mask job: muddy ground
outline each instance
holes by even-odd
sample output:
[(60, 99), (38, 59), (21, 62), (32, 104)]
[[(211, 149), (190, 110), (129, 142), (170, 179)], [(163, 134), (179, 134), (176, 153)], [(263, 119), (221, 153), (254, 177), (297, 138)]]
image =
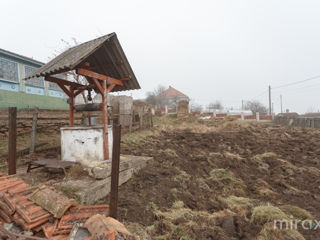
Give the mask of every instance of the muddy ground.
[(318, 239), (320, 229), (312, 230), (304, 230), (298, 226), (299, 232), (293, 231), (275, 230), (269, 226), (276, 219), (320, 219), (320, 184), (320, 130), (315, 130), (280, 126), (271, 124), (243, 123), (239, 121), (220, 121), (182, 120), (176, 119), (159, 123), (153, 131), (131, 139), (125, 138), (122, 144), (122, 153), (127, 154), (154, 156), (154, 161), (141, 171), (127, 183), (120, 187), (119, 198), (119, 208), (120, 220), (126, 222), (131, 230), (136, 232), (144, 239), (288, 239)]
[[(125, 223), (129, 230), (138, 235), (144, 240), (157, 239), (181, 240), (206, 239), (226, 240), (247, 239), (270, 240), (289, 240), (318, 239), (320, 229), (311, 225), (312, 230), (305, 230), (298, 224), (298, 231), (273, 229), (273, 220), (312, 220), (320, 220), (320, 159), (320, 130), (299, 128), (252, 122), (235, 121), (231, 119), (223, 120), (200, 120), (194, 117), (180, 119), (168, 117), (155, 118), (155, 125), (153, 129), (133, 132), (122, 136), (121, 152), (125, 154), (153, 156), (155, 160), (119, 188), (119, 219)], [(42, 133), (51, 142), (45, 150), (19, 158), (19, 169), (27, 182), (35, 185), (41, 182), (50, 182), (65, 179), (63, 174), (35, 170), (32, 174), (25, 174), (25, 163), (35, 158), (59, 158), (58, 132), (54, 130), (48, 134)], [(67, 178), (81, 178), (83, 173), (74, 170), (68, 174)]]

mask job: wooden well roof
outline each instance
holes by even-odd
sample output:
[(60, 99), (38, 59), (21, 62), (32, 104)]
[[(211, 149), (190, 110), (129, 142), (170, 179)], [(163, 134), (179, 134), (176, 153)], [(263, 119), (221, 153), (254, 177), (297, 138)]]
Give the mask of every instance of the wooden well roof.
[[(113, 88), (112, 92), (128, 90), (140, 89), (140, 86), (121, 46), (115, 33), (112, 33), (93, 40), (80, 44), (65, 51), (47, 63), (25, 78), (26, 80), (31, 78), (43, 76), (44, 77), (49, 76), (82, 68), (86, 65), (87, 69), (96, 73), (105, 75), (116, 79), (129, 78), (131, 79), (127, 81), (123, 81), (123, 86), (118, 85)], [(90, 79), (87, 78), (89, 83), (90, 83)]]

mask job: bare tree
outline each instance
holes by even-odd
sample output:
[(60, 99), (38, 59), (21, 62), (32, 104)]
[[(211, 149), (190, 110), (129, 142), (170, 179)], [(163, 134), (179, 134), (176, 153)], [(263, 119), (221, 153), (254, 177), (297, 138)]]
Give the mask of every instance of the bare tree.
[[(61, 48), (54, 50), (53, 57), (53, 58), (57, 56), (70, 48), (80, 44), (80, 42), (75, 38), (71, 38), (71, 41), (66, 41), (68, 40), (61, 39), (61, 41), (63, 45)], [(86, 78), (80, 75), (76, 74), (76, 72), (74, 71), (69, 71), (65, 73), (68, 80), (79, 83), (79, 84), (86, 85), (88, 83)], [(88, 103), (88, 99), (86, 96), (84, 90), (81, 94), (83, 98), (85, 103)], [(49, 60), (51, 60), (50, 58)]]
[(222, 103), (218, 100), (214, 101), (216, 102), (212, 102), (208, 104), (207, 108), (210, 110), (212, 109), (217, 110), (222, 110), (223, 108), (223, 107)]
[(167, 103), (166, 98), (164, 94), (166, 87), (160, 85), (152, 91), (145, 94), (147, 95), (146, 102), (149, 104), (151, 104), (156, 106), (156, 108), (164, 108)]
[(251, 110), (254, 115), (257, 111), (258, 112), (262, 115), (267, 115), (268, 111), (267, 107), (262, 104), (261, 102), (257, 101), (248, 101), (247, 103), (246, 101), (245, 107), (244, 105), (245, 110)]

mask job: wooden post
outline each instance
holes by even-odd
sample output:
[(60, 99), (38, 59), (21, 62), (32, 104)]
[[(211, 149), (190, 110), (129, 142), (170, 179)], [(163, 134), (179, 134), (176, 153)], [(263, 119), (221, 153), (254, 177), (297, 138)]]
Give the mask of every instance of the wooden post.
[(9, 133), (8, 152), (8, 175), (11, 175), (16, 174), (16, 135), (17, 137), (16, 130), (16, 126), (17, 108), (15, 107), (9, 107), (8, 112), (8, 119)]
[(118, 196), (119, 176), (120, 155), (120, 151), (121, 133), (121, 125), (114, 125), (113, 128), (113, 140), (112, 159), (111, 180), (110, 202), (109, 205), (110, 210), (109, 215), (110, 217), (117, 218), (117, 210)]
[(70, 126), (74, 126), (74, 89), (71, 85), (70, 90), (70, 96), (69, 111), (69, 124)]
[(32, 126), (31, 136), (30, 147), (29, 153), (31, 154), (34, 153), (35, 149), (36, 132), (37, 126), (37, 121), (39, 109), (36, 107), (35, 107), (33, 115)]
[(108, 92), (107, 87), (107, 81), (103, 81), (103, 86), (102, 105), (103, 130), (104, 138), (104, 159), (107, 160), (109, 159), (108, 139), (108, 118), (107, 101)]

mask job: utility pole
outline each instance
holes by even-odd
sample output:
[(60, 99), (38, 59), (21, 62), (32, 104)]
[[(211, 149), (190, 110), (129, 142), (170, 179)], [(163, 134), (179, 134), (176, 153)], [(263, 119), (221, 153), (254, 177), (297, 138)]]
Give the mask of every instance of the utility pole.
[(282, 95), (280, 95), (280, 103), (281, 109), (281, 113), (283, 113), (282, 102)]
[(242, 100), (242, 106), (241, 110), (244, 110), (244, 100)]
[(269, 84), (269, 115), (273, 114), (272, 113), (272, 111), (271, 106), (272, 108), (271, 103), (271, 87)]

